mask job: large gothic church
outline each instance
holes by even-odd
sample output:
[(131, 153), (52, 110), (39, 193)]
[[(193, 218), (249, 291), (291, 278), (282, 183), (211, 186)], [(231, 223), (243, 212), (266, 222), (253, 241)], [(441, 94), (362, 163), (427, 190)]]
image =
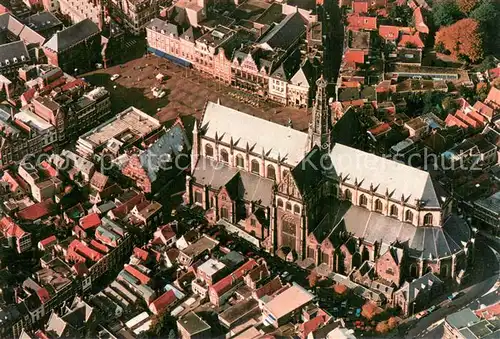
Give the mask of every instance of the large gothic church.
[(380, 277), (399, 286), (404, 279), (432, 272), (444, 279), (453, 278), (464, 274), (474, 241), (473, 234), (465, 221), (452, 213), (452, 201), (432, 179), (428, 172), (359, 150), (333, 141), (331, 112), (326, 95), (327, 82), (321, 77), (317, 82), (317, 92), (308, 133), (303, 132), (240, 112), (213, 102), (207, 103), (200, 122), (194, 126), (191, 160), (191, 173), (186, 182), (186, 203), (202, 206), (209, 221), (228, 223), (259, 240), (267, 250), (306, 267), (316, 267), (324, 272), (338, 272), (349, 274), (367, 265)]

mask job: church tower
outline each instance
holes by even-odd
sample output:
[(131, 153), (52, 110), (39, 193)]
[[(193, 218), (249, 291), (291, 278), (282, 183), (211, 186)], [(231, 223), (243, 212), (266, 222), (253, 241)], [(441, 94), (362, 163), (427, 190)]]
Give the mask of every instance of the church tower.
[(316, 82), (317, 89), (316, 90), (316, 97), (312, 112), (312, 119), (309, 125), (309, 134), (308, 138), (309, 145), (309, 149), (311, 149), (316, 145), (325, 150), (330, 150), (331, 136), (331, 111), (328, 102), (326, 88), (327, 90), (328, 83), (322, 75)]

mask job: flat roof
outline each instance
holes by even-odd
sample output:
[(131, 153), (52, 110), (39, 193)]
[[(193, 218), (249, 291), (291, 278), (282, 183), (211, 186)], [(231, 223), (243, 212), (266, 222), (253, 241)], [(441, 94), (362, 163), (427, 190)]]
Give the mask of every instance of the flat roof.
[(183, 317), (177, 320), (177, 324), (181, 327), (192, 336), (194, 335), (211, 329), (210, 325), (209, 325), (195, 313), (191, 311)]
[(198, 240), (194, 243), (188, 246), (188, 247), (181, 251), (181, 253), (190, 257), (194, 257), (206, 250), (210, 250), (216, 247), (218, 243), (217, 241), (205, 236), (204, 236)]
[(291, 312), (305, 305), (310, 302), (314, 299), (314, 295), (308, 292), (301, 286), (293, 282), (293, 285), (281, 293), (276, 296), (269, 302), (264, 306), (274, 317), (277, 320)]
[(80, 143), (87, 144), (94, 148), (96, 148), (106, 143), (111, 139), (116, 139), (125, 143), (137, 140), (147, 135), (157, 129), (161, 127), (160, 122), (154, 118), (134, 107), (130, 107), (118, 114), (118, 115), (86, 133), (81, 136), (78, 141)]
[(215, 259), (211, 258), (198, 267), (198, 270), (201, 271), (205, 272), (206, 275), (211, 276), (215, 274), (217, 272), (225, 268), (226, 266), (225, 264)]
[(17, 119), (28, 125), (28, 126), (36, 128), (40, 132), (53, 128), (53, 125), (42, 119), (37, 115), (27, 110), (22, 110), (16, 114), (15, 115), (15, 119)]
[(259, 304), (257, 300), (252, 298), (245, 300), (234, 305), (230, 307), (220, 314), (219, 315), (219, 319), (224, 322), (229, 326), (236, 321), (251, 312), (258, 308)]

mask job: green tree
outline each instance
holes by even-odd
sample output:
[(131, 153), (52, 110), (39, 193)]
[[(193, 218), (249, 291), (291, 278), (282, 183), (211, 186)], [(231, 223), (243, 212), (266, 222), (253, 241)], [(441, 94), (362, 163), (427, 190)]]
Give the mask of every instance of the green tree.
[(455, 111), (458, 109), (458, 105), (456, 101), (453, 97), (449, 96), (448, 96), (443, 99), (441, 104), (445, 112), (448, 113)]
[(176, 339), (177, 337), (177, 336), (176, 332), (172, 329), (169, 331), (168, 338), (169, 339)]
[(454, 23), (463, 17), (463, 15), (455, 2), (451, 0), (441, 1), (436, 3), (433, 8), (432, 13), (432, 18), (435, 26), (439, 28), (441, 26), (448, 26)]
[(174, 335), (177, 329), (176, 319), (167, 312), (163, 312), (156, 316), (152, 319), (152, 323), (150, 329), (146, 332), (147, 336), (155, 338), (160, 337), (164, 337), (168, 334), (170, 337), (170, 332), (174, 330)]
[(500, 38), (500, 31), (498, 21), (500, 18), (500, 4), (491, 0), (485, 0), (470, 13), (469, 17), (477, 21), (480, 26), (484, 41), (484, 46), (486, 54), (498, 54), (500, 51), (500, 45), (498, 42)]
[(408, 26), (412, 23), (413, 19), (413, 13), (410, 7), (406, 6), (391, 6), (391, 8), (388, 14), (390, 19), (392, 19), (394, 25), (399, 26)]

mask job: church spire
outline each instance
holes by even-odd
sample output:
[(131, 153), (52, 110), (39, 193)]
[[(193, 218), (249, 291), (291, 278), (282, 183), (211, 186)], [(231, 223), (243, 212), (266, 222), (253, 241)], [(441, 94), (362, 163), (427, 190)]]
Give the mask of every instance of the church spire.
[(309, 146), (311, 150), (316, 145), (317, 145), (325, 150), (329, 151), (331, 142), (330, 138), (331, 134), (331, 111), (328, 102), (326, 90), (328, 83), (322, 75), (316, 82), (317, 89), (316, 90), (316, 97), (312, 112), (312, 120), (309, 126)]

